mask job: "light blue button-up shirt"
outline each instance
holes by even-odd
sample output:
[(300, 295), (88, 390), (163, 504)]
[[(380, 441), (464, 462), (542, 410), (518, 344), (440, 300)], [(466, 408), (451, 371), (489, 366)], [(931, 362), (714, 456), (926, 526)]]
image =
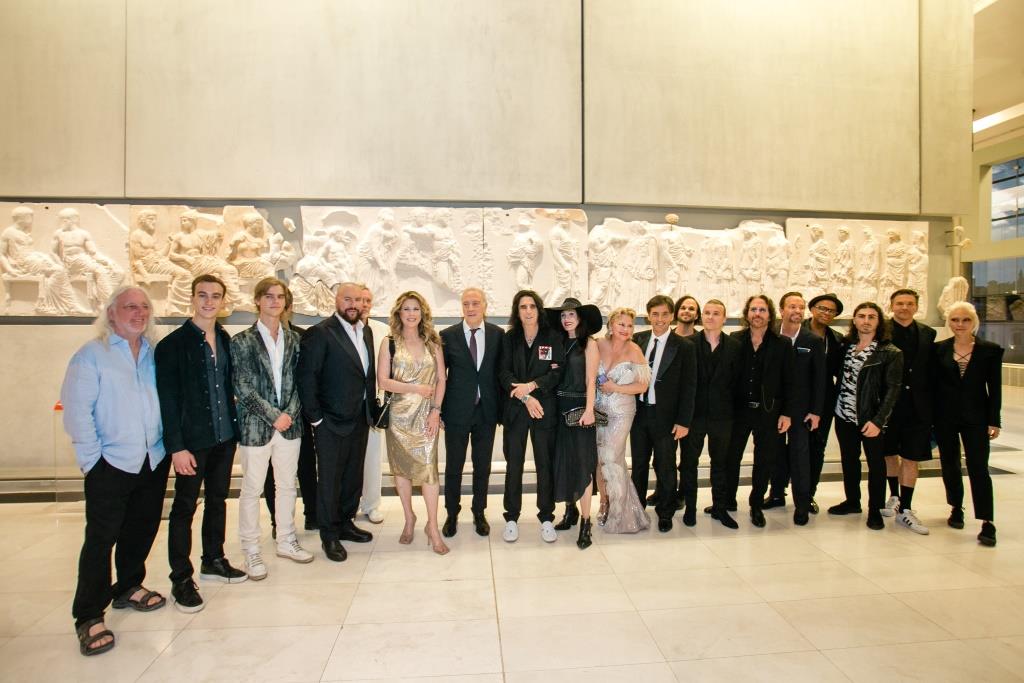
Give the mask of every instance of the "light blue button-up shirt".
[(165, 458), (161, 417), (157, 392), (153, 351), (148, 341), (143, 338), (137, 364), (127, 340), (111, 332), (107, 344), (97, 338), (88, 342), (75, 353), (68, 366), (61, 391), (61, 399), (64, 409), (64, 426), (73, 443), (79, 468), (86, 474), (102, 456), (109, 465), (126, 472), (138, 474), (148, 456), (151, 470)]

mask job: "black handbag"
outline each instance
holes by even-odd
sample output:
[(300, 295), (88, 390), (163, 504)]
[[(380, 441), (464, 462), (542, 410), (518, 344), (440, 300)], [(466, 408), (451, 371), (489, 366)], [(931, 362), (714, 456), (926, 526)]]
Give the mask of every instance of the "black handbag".
[[(383, 401), (379, 398), (375, 398), (376, 406), (376, 418), (373, 425), (374, 428), (384, 430), (388, 428), (390, 421), (390, 407), (393, 397), (393, 393), (385, 391)], [(393, 338), (389, 336), (389, 353), (390, 357), (389, 374), (389, 379), (393, 379), (393, 369), (395, 349), (395, 343)]]
[(595, 422), (590, 425), (581, 425), (580, 420), (585, 409), (582, 405), (571, 409), (563, 413), (563, 416), (566, 426), (571, 427), (591, 428), (597, 426), (606, 426), (608, 423), (608, 416), (603, 412), (596, 409), (594, 411)]

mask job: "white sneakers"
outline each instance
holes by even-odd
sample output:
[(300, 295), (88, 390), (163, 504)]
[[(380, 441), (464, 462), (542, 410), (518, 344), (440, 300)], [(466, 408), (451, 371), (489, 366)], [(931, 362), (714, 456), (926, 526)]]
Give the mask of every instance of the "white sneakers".
[(896, 516), (896, 522), (916, 533), (923, 535), (927, 535), (930, 533), (928, 528), (923, 525), (917, 518), (912, 510), (906, 509)]
[(557, 539), (557, 534), (552, 521), (544, 521), (541, 526), (541, 537), (544, 542), (551, 543), (555, 542)]
[(301, 547), (297, 540), (293, 539), (291, 540), (278, 543), (276, 554), (279, 557), (291, 560), (303, 564), (312, 562), (314, 558), (313, 554)]
[(265, 564), (259, 551), (254, 551), (245, 553), (245, 570), (250, 580), (258, 581), (266, 578), (267, 574), (267, 569)]
[(881, 515), (885, 517), (894, 517), (900, 505), (900, 500), (898, 496), (890, 496), (887, 500), (885, 506), (880, 511)]
[(517, 541), (519, 537), (519, 531), (517, 521), (507, 521), (503, 533), (503, 538), (505, 542), (511, 543)]
[(376, 524), (381, 524), (384, 520), (384, 515), (376, 508), (366, 512), (366, 516), (369, 522)]

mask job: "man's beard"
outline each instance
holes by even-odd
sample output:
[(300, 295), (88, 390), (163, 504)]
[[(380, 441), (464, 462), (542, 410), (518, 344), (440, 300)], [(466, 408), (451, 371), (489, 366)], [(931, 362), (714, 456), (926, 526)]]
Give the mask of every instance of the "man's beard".
[(361, 318), (361, 311), (358, 309), (339, 309), (338, 312), (345, 321), (353, 325), (359, 322)]

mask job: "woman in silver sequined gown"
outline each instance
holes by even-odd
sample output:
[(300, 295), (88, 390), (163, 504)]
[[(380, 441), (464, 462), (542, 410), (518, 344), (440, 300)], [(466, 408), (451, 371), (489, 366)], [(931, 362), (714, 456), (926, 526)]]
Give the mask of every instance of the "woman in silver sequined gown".
[(630, 309), (618, 309), (609, 316), (609, 338), (600, 340), (598, 344), (601, 360), (599, 367), (599, 379), (603, 378), (597, 398), (596, 408), (608, 415), (608, 424), (597, 428), (598, 461), (603, 485), (602, 512), (599, 516), (599, 522), (607, 533), (633, 533), (650, 528), (650, 521), (641, 505), (626, 467), (625, 458), (626, 442), (636, 410), (636, 395), (648, 390), (651, 373), (640, 348), (632, 341), (634, 312)]

